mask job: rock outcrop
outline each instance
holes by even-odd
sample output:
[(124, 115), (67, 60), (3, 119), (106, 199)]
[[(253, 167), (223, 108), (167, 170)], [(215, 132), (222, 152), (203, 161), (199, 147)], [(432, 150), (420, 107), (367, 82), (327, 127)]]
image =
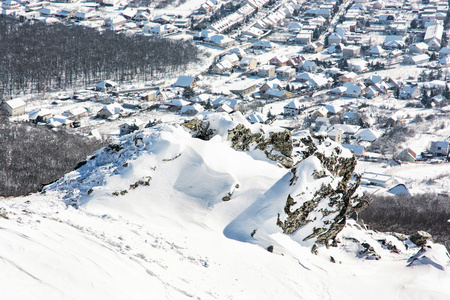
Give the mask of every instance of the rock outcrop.
[(431, 241), (433, 241), (432, 235), (427, 232), (423, 231), (417, 231), (417, 232), (409, 236), (410, 241), (414, 244), (420, 247), (421, 247), (425, 246), (428, 240)]
[(250, 128), (245, 127), (243, 124), (238, 124), (236, 127), (228, 131), (227, 139), (232, 142), (232, 148), (236, 150), (250, 151), (253, 150), (258, 149), (264, 152), (268, 159), (279, 162), (284, 166), (288, 168), (293, 166), (292, 154), (293, 148), (291, 134), (289, 131), (285, 130), (281, 132), (270, 132), (268, 138), (265, 138), (264, 132), (253, 133)]
[(278, 162), (286, 168), (292, 167), (294, 163), (292, 156), (293, 152), (293, 143), (290, 131), (279, 128), (261, 124), (251, 124), (247, 122), (239, 112), (232, 115), (225, 115), (220, 118), (216, 115), (212, 116), (206, 116), (203, 120), (197, 119), (193, 119), (180, 124), (189, 129), (193, 137), (205, 140), (209, 140), (216, 135), (221, 135), (229, 141), (233, 149), (244, 151), (252, 151), (259, 150), (263, 151), (270, 160)]
[[(286, 234), (295, 234), (300, 228), (308, 227), (308, 231), (302, 231), (302, 237), (304, 241), (312, 239), (317, 243), (328, 245), (333, 242), (336, 236), (344, 227), (349, 216), (358, 212), (365, 208), (371, 201), (368, 197), (355, 194), (360, 182), (360, 176), (352, 177), (356, 164), (356, 159), (339, 145), (321, 136), (306, 135), (300, 138), (296, 147), (303, 160), (295, 167), (291, 169), (291, 175), (290, 184), (294, 193), (287, 195), (284, 214), (278, 214), (277, 224)], [(314, 182), (305, 186), (305, 182)], [(304, 164), (310, 164), (306, 168)]]

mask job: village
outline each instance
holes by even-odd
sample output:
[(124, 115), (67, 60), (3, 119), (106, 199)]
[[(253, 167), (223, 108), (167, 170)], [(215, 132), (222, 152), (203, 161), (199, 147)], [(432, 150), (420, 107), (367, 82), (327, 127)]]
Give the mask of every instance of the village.
[[(448, 1), (406, 1), (330, 0), (317, 1), (287, 0), (209, 1), (203, 2), (187, 1), (176, 9), (152, 7), (132, 7), (120, 1), (78, 2), (19, 2), (8, 0), (1, 3), (2, 15), (24, 22), (62, 23), (68, 26), (84, 26), (102, 31), (109, 30), (122, 34), (135, 34), (190, 41), (208, 54), (202, 67), (194, 67), (175, 78), (164, 78), (158, 81), (118, 83), (105, 78), (94, 85), (79, 89), (49, 92), (44, 95), (21, 95), (4, 101), (2, 108), (16, 121), (25, 121), (59, 130), (66, 130), (96, 138), (114, 138), (158, 123), (201, 116), (211, 112), (242, 113), (250, 123), (264, 123), (282, 127), (292, 131), (309, 130), (340, 143), (359, 159), (363, 186), (372, 192), (380, 188), (395, 193), (409, 193), (408, 184), (385, 171), (387, 166), (400, 166), (405, 164), (444, 165), (448, 163), (450, 130), (448, 119), (450, 111), (450, 62)], [(415, 132), (401, 130), (412, 127)], [(445, 188), (433, 190), (441, 194)]]

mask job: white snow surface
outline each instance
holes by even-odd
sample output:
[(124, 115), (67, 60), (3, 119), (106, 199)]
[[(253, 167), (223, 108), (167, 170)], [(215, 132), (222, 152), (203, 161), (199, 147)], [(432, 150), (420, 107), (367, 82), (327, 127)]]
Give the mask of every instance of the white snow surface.
[[(450, 261), (447, 251), (443, 246), (429, 242), (424, 253), (410, 242), (408, 248), (393, 235), (366, 230), (350, 219), (340, 235), (338, 247), (319, 247), (317, 256), (311, 253), (311, 245), (300, 241), (294, 235), (285, 235), (276, 225), (277, 212), (282, 212), (286, 195), (289, 185), (290, 171), (254, 153), (233, 150), (225, 138), (228, 129), (241, 119), (238, 115), (231, 119), (222, 115), (209, 115), (213, 127), (222, 129), (209, 141), (194, 139), (186, 128), (176, 124), (163, 124), (125, 136), (115, 143), (122, 150), (104, 149), (94, 154), (85, 165), (46, 188), (45, 192), (18, 198), (5, 199), (0, 202), (0, 281), (1, 299), (378, 299), (450, 299)], [(321, 163), (313, 156), (298, 164), (299, 179), (294, 192), (300, 192), (318, 185), (309, 174)], [(381, 260), (368, 260), (362, 253), (361, 243), (369, 243), (380, 256)], [(391, 241), (401, 252), (397, 254), (391, 252), (377, 240)], [(230, 194), (232, 199), (223, 202), (222, 197)], [(275, 246), (272, 254), (266, 250), (269, 245)], [(257, 223), (259, 231), (250, 236)], [(413, 262), (407, 260), (414, 255), (418, 258)], [(78, 203), (76, 208), (66, 203)], [(135, 189), (129, 187), (139, 182)]]

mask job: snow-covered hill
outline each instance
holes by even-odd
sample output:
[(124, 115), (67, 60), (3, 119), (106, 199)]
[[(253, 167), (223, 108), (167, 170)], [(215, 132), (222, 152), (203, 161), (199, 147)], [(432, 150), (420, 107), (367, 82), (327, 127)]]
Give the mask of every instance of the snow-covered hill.
[(204, 119), (180, 124), (162, 124), (127, 136), (94, 154), (82, 166), (46, 188), (44, 193), (0, 201), (0, 290), (2, 299), (336, 299), (449, 299), (450, 259), (444, 246), (396, 234), (380, 233), (367, 230), (348, 217), (366, 200), (352, 190), (357, 180), (351, 176), (354, 167), (352, 155), (331, 141), (305, 133), (291, 134), (281, 129), (263, 125), (249, 125), (241, 115), (209, 114)]

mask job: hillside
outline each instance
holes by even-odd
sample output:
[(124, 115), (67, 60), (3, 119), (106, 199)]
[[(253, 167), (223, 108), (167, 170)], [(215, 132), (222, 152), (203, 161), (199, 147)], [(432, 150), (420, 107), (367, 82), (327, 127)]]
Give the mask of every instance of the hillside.
[(280, 128), (263, 125), (251, 125), (238, 113), (231, 116), (224, 114), (210, 114), (201, 119), (179, 124), (165, 123), (125, 136), (89, 157), (84, 165), (45, 188), (43, 193), (1, 201), (0, 212), (0, 283), (3, 299), (188, 299), (445, 299), (450, 297), (450, 292), (445, 284), (450, 278), (450, 258), (444, 246), (427, 241), (421, 241), (398, 234), (380, 233), (367, 230), (350, 217), (365, 205), (367, 200), (356, 189), (359, 178), (351, 176), (356, 163), (351, 153), (330, 140), (303, 132), (293, 135)]

